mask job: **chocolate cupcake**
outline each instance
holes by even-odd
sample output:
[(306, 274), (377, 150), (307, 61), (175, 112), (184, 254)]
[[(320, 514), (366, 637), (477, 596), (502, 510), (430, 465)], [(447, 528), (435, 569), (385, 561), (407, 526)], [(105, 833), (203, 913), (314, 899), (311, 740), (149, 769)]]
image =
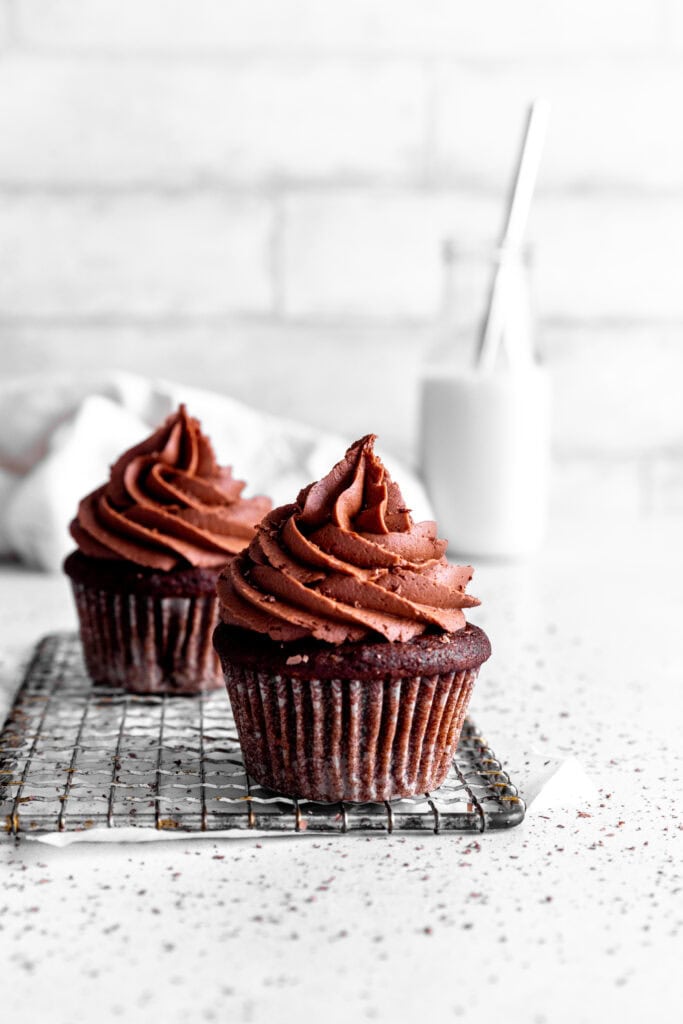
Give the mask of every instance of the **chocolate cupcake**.
[(218, 618), (215, 584), (220, 570), (252, 540), (256, 524), (272, 505), (266, 497), (241, 498), (244, 483), (233, 478), (230, 469), (218, 465), (210, 442), (182, 405), (153, 435), (121, 456), (111, 469), (109, 481), (82, 500), (70, 528), (78, 549), (67, 557), (64, 567), (72, 582), (87, 669), (94, 680), (144, 694), (193, 694), (222, 686), (220, 666), (210, 640)]
[(398, 488), (373, 450), (374, 436), (367, 436), (354, 444), (326, 477), (302, 490), (294, 504), (275, 509), (265, 517), (249, 547), (222, 571), (218, 583), (221, 621), (213, 640), (220, 656), (248, 773), (264, 786), (290, 796), (326, 802), (388, 800), (433, 790), (444, 781), (455, 752), (469, 699), (480, 665), (490, 656), (490, 644), (484, 632), (466, 622), (463, 609), (480, 603), (464, 592), (473, 568), (451, 565), (445, 559), (446, 541), (438, 539), (435, 522), (414, 523)]

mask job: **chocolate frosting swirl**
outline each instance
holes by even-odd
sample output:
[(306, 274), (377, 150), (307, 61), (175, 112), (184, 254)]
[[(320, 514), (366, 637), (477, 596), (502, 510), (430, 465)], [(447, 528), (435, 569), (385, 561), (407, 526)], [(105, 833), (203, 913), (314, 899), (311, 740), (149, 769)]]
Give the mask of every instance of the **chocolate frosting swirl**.
[(288, 641), (311, 637), (335, 644), (379, 635), (390, 641), (406, 641), (427, 631), (456, 631), (466, 626), (463, 609), (480, 603), (464, 592), (473, 572), (472, 567), (450, 565), (444, 555), (448, 542), (438, 539), (434, 521), (414, 523), (398, 488), (373, 450), (375, 435), (369, 435), (356, 442), (326, 477), (301, 491), (295, 503), (274, 509), (265, 517), (247, 550), (222, 571), (218, 584), (222, 620), (228, 624), (270, 635), (271, 639)]
[(69, 531), (84, 555), (96, 558), (125, 560), (150, 569), (164, 571), (186, 567), (218, 568), (243, 549), (254, 535), (256, 524), (271, 507), (269, 499), (262, 496), (245, 499), (240, 497), (245, 484), (233, 478), (231, 468), (218, 466), (210, 441), (202, 432), (199, 421), (189, 416), (183, 405), (151, 436), (122, 455), (112, 467), (109, 481), (82, 499)]

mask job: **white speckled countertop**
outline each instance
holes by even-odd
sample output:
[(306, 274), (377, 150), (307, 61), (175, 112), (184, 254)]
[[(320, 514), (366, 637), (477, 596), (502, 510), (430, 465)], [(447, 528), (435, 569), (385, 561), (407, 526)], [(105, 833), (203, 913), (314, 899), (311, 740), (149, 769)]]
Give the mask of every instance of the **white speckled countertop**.
[[(682, 661), (678, 650), (683, 607), (681, 532), (654, 528), (637, 536), (558, 544), (528, 566), (479, 567), (472, 588), (485, 602), (474, 618), (490, 632), (495, 652), (478, 683), (471, 711), (500, 757), (520, 746), (578, 758), (599, 789), (597, 798), (579, 807), (546, 806), (509, 833), (408, 837), (199, 840), (146, 845), (50, 847), (26, 840), (0, 840), (0, 948), (3, 966), (3, 1016), (8, 1020), (62, 1024), (110, 1020), (175, 1022), (412, 1021), (428, 1014), (432, 1020), (552, 1024), (612, 1021), (679, 1020), (677, 992), (683, 930), (681, 780)], [(40, 634), (75, 625), (66, 582), (6, 565), (0, 572), (0, 690), (6, 706), (22, 660)]]

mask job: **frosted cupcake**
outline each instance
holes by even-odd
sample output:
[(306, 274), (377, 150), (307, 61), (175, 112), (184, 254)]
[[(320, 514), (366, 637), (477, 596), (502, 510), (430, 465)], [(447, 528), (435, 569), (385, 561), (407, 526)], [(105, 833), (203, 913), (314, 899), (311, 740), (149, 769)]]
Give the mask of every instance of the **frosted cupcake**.
[(218, 465), (210, 442), (182, 405), (154, 434), (122, 455), (112, 467), (108, 482), (82, 499), (70, 529), (78, 548), (64, 562), (75, 596), (86, 667), (94, 680), (141, 693), (194, 694), (223, 685), (220, 667), (210, 642), (218, 617), (215, 590), (219, 571), (254, 538), (256, 524), (272, 505), (266, 497), (241, 498), (244, 483), (233, 478), (230, 469)]
[(471, 692), (481, 664), (490, 656), (490, 643), (482, 630), (466, 622), (463, 610), (480, 603), (464, 591), (472, 576), (472, 567), (451, 565), (445, 559), (446, 541), (438, 539), (435, 522), (414, 523), (398, 488), (373, 450), (373, 435), (357, 441), (326, 477), (304, 489), (293, 504), (276, 508), (265, 517), (249, 547), (222, 572), (218, 582), (221, 622), (213, 640), (220, 656), (247, 770), (259, 783), (286, 795), (320, 801), (386, 801), (435, 789), (444, 781), (455, 752)]

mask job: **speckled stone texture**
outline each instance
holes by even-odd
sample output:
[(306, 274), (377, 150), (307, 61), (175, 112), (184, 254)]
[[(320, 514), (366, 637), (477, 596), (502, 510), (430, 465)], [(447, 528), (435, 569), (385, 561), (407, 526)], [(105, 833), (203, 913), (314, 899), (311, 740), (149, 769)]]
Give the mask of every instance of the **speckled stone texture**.
[[(254, 635), (220, 626), (215, 635), (248, 773), (262, 785), (291, 797), (324, 802), (389, 800), (434, 790), (444, 781), (456, 749), (471, 692), (480, 665), (491, 652), (486, 634), (472, 626), (459, 633), (425, 637), (404, 644), (372, 643), (340, 645), (339, 649), (320, 644), (279, 645)], [(422, 664), (422, 672), (406, 672), (406, 667)]]
[[(218, 571), (184, 570), (185, 595), (179, 594), (179, 582), (173, 573), (130, 573), (112, 574), (106, 562), (101, 576), (96, 575), (95, 560), (69, 557), (64, 567), (70, 577), (77, 611), (86, 668), (95, 682), (121, 687), (140, 694), (192, 695), (219, 688), (224, 685), (220, 665), (210, 639), (219, 617), (214, 583)], [(121, 582), (128, 579), (134, 586), (127, 591)], [(162, 593), (164, 578), (167, 582), (167, 594)], [(141, 581), (138, 587), (133, 584), (136, 577)]]

